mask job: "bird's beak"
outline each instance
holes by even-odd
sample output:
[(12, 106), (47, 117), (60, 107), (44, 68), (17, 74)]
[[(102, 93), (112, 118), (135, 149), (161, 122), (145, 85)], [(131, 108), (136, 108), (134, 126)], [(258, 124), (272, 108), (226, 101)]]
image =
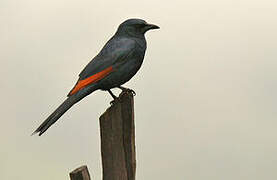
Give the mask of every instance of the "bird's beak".
[(160, 27), (156, 25), (152, 24), (148, 24), (147, 23), (146, 28), (147, 31), (153, 29), (159, 29)]

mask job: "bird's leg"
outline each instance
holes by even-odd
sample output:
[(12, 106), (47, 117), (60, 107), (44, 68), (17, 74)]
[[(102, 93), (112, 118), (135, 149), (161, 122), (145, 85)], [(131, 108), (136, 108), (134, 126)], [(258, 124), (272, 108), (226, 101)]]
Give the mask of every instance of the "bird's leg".
[(114, 100), (118, 98), (113, 94), (111, 90), (109, 89), (108, 91), (111, 96), (112, 96)]
[(118, 98), (115, 96), (117, 95), (114, 95), (112, 91), (109, 89), (108, 91), (113, 98), (114, 99)]
[(109, 103), (112, 105), (118, 97), (114, 95), (110, 89), (108, 91), (111, 96), (112, 96), (114, 100), (113, 100)]
[(126, 91), (129, 92), (127, 91), (131, 92), (135, 97), (136, 94), (134, 90), (127, 88), (126, 88), (122, 86), (119, 86), (117, 87), (123, 91)]

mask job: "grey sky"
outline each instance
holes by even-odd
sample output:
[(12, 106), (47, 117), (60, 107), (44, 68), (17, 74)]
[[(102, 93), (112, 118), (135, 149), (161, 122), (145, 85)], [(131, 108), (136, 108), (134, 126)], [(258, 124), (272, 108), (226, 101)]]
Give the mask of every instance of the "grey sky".
[(0, 36), (1, 94), (0, 161), (0, 180), (28, 179), (32, 180), (69, 179), (68, 172), (81, 165), (87, 164), (92, 175), (92, 179), (101, 179), (100, 143), (98, 118), (109, 105), (111, 98), (108, 93), (98, 91), (86, 98), (68, 112), (42, 137), (30, 137), (32, 132), (63, 100), (76, 81), (80, 71), (98, 52), (104, 44), (114, 33), (120, 23), (129, 18), (137, 17), (158, 25), (162, 29), (147, 33), (148, 47), (144, 63), (138, 74), (125, 85), (136, 90), (135, 103), (137, 162), (137, 179), (182, 180), (247, 180), (276, 179), (277, 149), (276, 139), (277, 113), (277, 78), (276, 74), (277, 64), (277, 22), (277, 2), (272, 0), (215, 0), (175, 1), (141, 0), (136, 2), (124, 0), (116, 1), (94, 1), (82, 0), (78, 1), (54, 0), (43, 1), (31, 0), (1, 0), (0, 5)]

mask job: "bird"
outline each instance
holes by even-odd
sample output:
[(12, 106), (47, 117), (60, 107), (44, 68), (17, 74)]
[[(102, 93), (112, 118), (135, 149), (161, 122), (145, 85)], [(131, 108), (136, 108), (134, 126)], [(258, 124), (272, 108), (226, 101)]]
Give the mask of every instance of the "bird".
[(97, 90), (108, 91), (115, 101), (117, 97), (112, 93), (111, 89), (116, 88), (120, 88), (122, 91), (129, 90), (134, 93), (134, 91), (122, 86), (125, 83), (131, 79), (137, 72), (140, 68), (143, 62), (147, 45), (145, 35), (147, 31), (160, 28), (159, 26), (145, 22), (145, 20), (136, 18), (126, 20), (119, 25), (115, 33), (108, 41), (100, 51), (84, 68), (79, 75), (79, 78), (76, 84), (68, 94), (65, 100), (32, 134), (37, 134), (40, 136), (64, 114), (69, 109), (85, 97)]

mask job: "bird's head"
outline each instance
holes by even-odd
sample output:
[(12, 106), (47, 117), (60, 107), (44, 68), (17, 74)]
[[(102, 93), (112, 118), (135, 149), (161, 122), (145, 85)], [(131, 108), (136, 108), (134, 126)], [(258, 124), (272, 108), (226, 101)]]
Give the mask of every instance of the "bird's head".
[(159, 29), (159, 26), (152, 24), (150, 24), (145, 21), (141, 19), (129, 19), (120, 24), (118, 28), (117, 33), (122, 34), (126, 34), (134, 36), (140, 36), (146, 34), (144, 33), (152, 29)]

